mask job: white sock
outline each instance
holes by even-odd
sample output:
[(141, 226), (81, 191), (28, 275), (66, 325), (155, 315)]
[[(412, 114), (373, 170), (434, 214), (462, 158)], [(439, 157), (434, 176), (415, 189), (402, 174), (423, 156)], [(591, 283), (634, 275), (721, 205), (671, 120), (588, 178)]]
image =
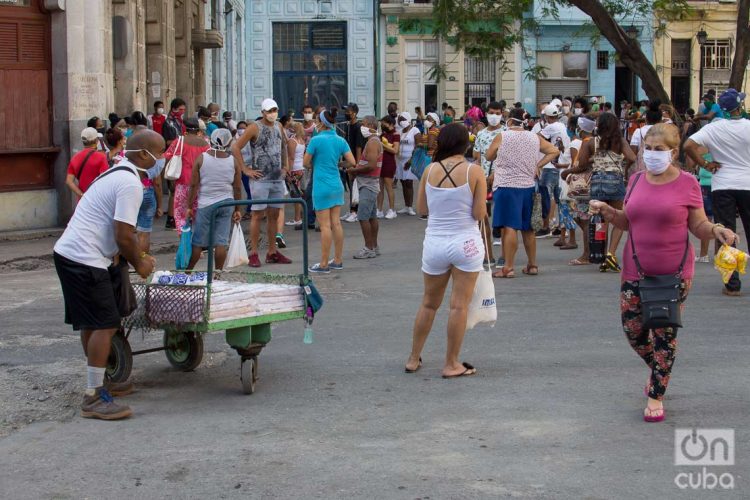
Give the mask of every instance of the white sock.
[(103, 386), (106, 368), (100, 368), (89, 366), (87, 366), (87, 392), (91, 392), (92, 390)]

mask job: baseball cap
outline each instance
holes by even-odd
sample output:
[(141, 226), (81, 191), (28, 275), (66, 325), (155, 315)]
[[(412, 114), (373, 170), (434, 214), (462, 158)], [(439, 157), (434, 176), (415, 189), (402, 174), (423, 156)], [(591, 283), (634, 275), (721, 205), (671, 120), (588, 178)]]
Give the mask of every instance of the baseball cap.
[(589, 101), (591, 103), (598, 103), (599, 101), (598, 97), (594, 96), (592, 96)]
[(357, 104), (353, 102), (351, 102), (347, 104), (344, 109), (346, 110), (350, 110), (356, 114), (359, 113), (359, 108)]
[(550, 104), (545, 107), (543, 111), (544, 115), (551, 117), (555, 117), (559, 116), (559, 111), (558, 107), (554, 104)]
[(267, 98), (262, 102), (261, 109), (263, 111), (269, 111), (274, 108), (278, 109), (278, 105), (275, 100), (271, 99), (272, 98)]
[(562, 107), (562, 102), (560, 99), (554, 98), (550, 103), (550, 105), (553, 105), (559, 108)]
[(90, 143), (95, 141), (101, 136), (94, 127), (86, 127), (81, 133), (81, 138), (83, 142)]
[(718, 103), (721, 109), (725, 111), (732, 111), (738, 108), (746, 97), (745, 93), (738, 92), (737, 90), (731, 88), (719, 95)]

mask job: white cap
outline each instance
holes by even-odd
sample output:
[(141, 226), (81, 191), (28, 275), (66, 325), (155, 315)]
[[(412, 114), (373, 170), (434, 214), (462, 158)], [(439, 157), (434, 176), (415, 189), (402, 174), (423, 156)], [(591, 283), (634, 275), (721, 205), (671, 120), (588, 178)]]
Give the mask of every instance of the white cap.
[(81, 140), (87, 143), (91, 143), (97, 140), (101, 136), (95, 128), (91, 127), (86, 127), (81, 133)]
[(561, 108), (562, 106), (562, 102), (560, 99), (554, 98), (550, 103), (551, 105), (555, 105), (556, 107)]
[(408, 121), (411, 122), (412, 118), (409, 112), (405, 111), (399, 113), (399, 117), (400, 115), (403, 119)]
[(593, 95), (590, 99), (590, 103), (598, 103), (598, 97), (594, 96)]
[(558, 117), (560, 112), (557, 106), (553, 104), (548, 104), (544, 109), (543, 114), (550, 117)]
[(441, 124), (440, 123), (440, 119), (438, 115), (434, 112), (431, 112), (427, 114), (427, 117), (431, 118), (432, 121), (437, 125)]
[(271, 99), (272, 98), (267, 98), (262, 102), (261, 109), (263, 111), (269, 111), (274, 108), (278, 109), (278, 105), (275, 100)]

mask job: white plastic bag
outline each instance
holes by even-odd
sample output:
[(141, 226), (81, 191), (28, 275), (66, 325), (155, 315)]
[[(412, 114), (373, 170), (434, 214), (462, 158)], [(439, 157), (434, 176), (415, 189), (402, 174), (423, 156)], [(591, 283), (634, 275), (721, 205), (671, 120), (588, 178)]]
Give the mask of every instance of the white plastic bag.
[[(184, 139), (182, 136), (177, 139), (179, 143), (175, 148), (175, 153), (166, 165), (164, 172), (164, 179), (172, 181), (176, 180), (181, 177), (182, 167), (182, 156), (184, 148)], [(179, 154), (176, 153), (179, 148)]]
[(351, 204), (356, 206), (359, 202), (359, 191), (357, 179), (355, 177), (355, 179), (352, 184), (351, 191)]
[(248, 264), (248, 257), (244, 235), (240, 223), (235, 223), (233, 229), (225, 265), (225, 269)]
[[(466, 330), (472, 329), (479, 324), (486, 323), (493, 327), (497, 319), (497, 309), (495, 295), (495, 287), (489, 262), (480, 272), (477, 280), (471, 301), (468, 308), (467, 321)], [(484, 224), (480, 224), (480, 229), (485, 247), (484, 251), (486, 252), (487, 244), (485, 236)]]
[(565, 179), (560, 178), (559, 183), (560, 190), (560, 194), (559, 196), (561, 200), (568, 201), (572, 201), (570, 197), (569, 196), (569, 186)]

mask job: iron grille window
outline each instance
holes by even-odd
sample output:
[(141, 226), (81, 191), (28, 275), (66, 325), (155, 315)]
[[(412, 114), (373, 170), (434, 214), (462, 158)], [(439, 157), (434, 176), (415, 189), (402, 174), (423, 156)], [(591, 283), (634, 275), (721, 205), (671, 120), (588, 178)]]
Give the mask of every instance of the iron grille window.
[(709, 40), (703, 45), (701, 50), (705, 69), (731, 69), (731, 41), (726, 39), (724, 40)]
[(470, 57), (465, 57), (465, 81), (468, 83), (495, 83), (495, 61), (491, 59), (481, 59)]
[(609, 51), (597, 51), (597, 70), (609, 70)]

